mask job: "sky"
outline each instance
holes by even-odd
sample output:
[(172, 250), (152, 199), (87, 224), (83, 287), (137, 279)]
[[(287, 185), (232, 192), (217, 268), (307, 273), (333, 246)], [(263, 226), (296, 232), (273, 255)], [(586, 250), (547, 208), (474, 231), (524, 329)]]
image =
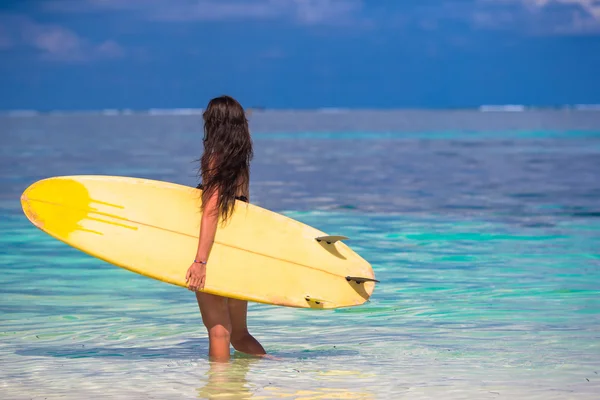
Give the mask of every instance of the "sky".
[(494, 104), (517, 104), (547, 106), (600, 103), (600, 0), (197, 0), (1, 0), (0, 13), (0, 109), (72, 110), (174, 108), (204, 108), (209, 99), (225, 93), (235, 97), (246, 107), (295, 108), (463, 108)]

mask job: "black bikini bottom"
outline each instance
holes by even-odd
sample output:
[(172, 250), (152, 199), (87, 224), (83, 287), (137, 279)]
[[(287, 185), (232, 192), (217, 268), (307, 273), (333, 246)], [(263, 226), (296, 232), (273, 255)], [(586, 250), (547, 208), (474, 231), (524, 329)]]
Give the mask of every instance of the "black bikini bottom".
[[(249, 202), (247, 197), (242, 195), (243, 196), (236, 196), (235, 198), (238, 200), (245, 202)], [(202, 183), (199, 183), (196, 188), (202, 190), (203, 188)]]

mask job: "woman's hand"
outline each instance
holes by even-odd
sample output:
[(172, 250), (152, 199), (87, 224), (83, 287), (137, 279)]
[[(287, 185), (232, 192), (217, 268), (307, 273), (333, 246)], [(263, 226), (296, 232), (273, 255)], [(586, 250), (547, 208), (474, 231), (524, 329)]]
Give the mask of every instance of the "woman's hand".
[(204, 288), (206, 277), (206, 265), (200, 263), (194, 262), (190, 267), (187, 272), (186, 277), (186, 283), (188, 283), (188, 290), (194, 291), (203, 290)]

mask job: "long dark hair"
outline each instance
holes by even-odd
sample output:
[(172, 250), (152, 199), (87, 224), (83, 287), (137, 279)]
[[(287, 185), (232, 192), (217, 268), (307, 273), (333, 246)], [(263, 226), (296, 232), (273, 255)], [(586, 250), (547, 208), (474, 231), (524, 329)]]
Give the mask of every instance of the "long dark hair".
[[(208, 199), (217, 189), (219, 193), (218, 202), (218, 211), (224, 222), (231, 215), (234, 209), (236, 193), (241, 185), (245, 187), (249, 184), (249, 165), (254, 153), (248, 123), (244, 109), (239, 102), (229, 96), (221, 96), (211, 100), (203, 114), (204, 124), (204, 152), (200, 160), (200, 174), (202, 181), (199, 187), (203, 189), (203, 199)], [(202, 201), (202, 210), (204, 210), (205, 201)]]

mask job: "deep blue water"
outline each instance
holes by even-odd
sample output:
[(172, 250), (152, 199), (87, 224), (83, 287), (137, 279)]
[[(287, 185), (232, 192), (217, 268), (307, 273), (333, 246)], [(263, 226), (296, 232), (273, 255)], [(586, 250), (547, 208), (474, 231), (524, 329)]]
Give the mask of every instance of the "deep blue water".
[(210, 365), (206, 360), (207, 340), (194, 297), (189, 292), (127, 272), (87, 256), (43, 234), (25, 219), (18, 198), (29, 183), (48, 176), (76, 174), (106, 174), (136, 176), (195, 185), (195, 160), (200, 156), (202, 131), (198, 116), (119, 116), (79, 115), (0, 118), (0, 230), (0, 364), (0, 398), (115, 397), (206, 398), (218, 393), (236, 398), (433, 398), (497, 398), (596, 398), (600, 385), (600, 112), (496, 112), (331, 112), (268, 112), (252, 115), (255, 156), (252, 166), (251, 201), (332, 233), (350, 236), (349, 245), (371, 262), (380, 282), (370, 302), (361, 307), (319, 312), (258, 305), (250, 306), (249, 323), (253, 332), (278, 360), (235, 359), (227, 366)]

